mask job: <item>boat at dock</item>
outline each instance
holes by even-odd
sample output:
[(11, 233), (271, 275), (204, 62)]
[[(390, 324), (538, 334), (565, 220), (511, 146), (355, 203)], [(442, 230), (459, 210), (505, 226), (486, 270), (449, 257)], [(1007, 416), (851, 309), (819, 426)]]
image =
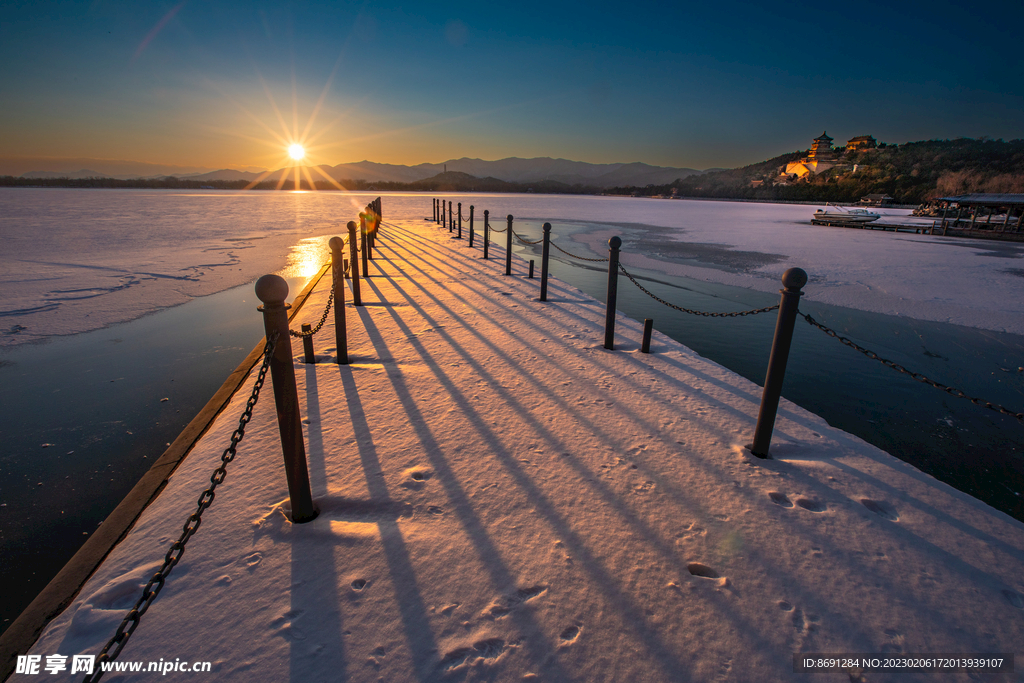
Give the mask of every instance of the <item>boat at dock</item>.
[(878, 220), (882, 216), (862, 208), (848, 208), (827, 203), (825, 208), (817, 210), (814, 214), (813, 219), (815, 221), (825, 222), (866, 223)]

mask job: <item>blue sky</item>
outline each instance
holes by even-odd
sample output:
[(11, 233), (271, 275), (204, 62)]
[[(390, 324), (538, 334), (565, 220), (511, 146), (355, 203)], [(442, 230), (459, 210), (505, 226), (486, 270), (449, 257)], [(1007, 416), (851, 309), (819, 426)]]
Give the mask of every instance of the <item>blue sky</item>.
[(306, 142), (312, 162), (332, 164), (363, 160), (409, 164), (464, 157), (548, 156), (595, 162), (630, 162), (699, 168), (743, 165), (803, 147), (825, 129), (839, 142), (864, 133), (889, 142), (961, 137), (1024, 138), (1024, 56), (1020, 6), (889, 3), (564, 3), (558, 2), (494, 3), (159, 2), (4, 2), (0, 27), (0, 153), (2, 169), (54, 159), (116, 159), (195, 168), (283, 166), (285, 142)]

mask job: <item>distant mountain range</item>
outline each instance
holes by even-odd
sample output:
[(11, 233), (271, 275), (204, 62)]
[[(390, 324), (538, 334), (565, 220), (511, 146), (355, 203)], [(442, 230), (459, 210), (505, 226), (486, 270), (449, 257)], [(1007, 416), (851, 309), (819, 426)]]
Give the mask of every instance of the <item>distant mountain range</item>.
[[(700, 175), (702, 171), (689, 168), (660, 167), (637, 162), (629, 163), (596, 164), (544, 157), (528, 159), (514, 157), (495, 161), (463, 158), (436, 164), (421, 164), (414, 166), (387, 164), (364, 161), (333, 166), (319, 165), (320, 170), (333, 180), (362, 180), (368, 182), (392, 182), (411, 183), (434, 177), (445, 172), (463, 173), (479, 178), (492, 178), (514, 183), (531, 183), (554, 182), (572, 186), (582, 186), (600, 189), (625, 186), (661, 185), (694, 175)], [(174, 177), (199, 181), (213, 180), (234, 181), (277, 181), (284, 175), (292, 176), (294, 168), (283, 168), (264, 174), (226, 169), (206, 173), (184, 174)], [(86, 169), (72, 172), (37, 171), (22, 174), (22, 178), (62, 178), (116, 177), (121, 179), (136, 178), (140, 176), (110, 176)], [(313, 180), (323, 180), (322, 176), (311, 169)]]

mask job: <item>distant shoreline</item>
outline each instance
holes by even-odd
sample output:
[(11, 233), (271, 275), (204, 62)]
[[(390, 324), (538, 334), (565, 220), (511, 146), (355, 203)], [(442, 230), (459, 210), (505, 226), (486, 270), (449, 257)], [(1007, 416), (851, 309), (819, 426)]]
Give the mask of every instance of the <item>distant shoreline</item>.
[[(408, 187), (419, 183), (368, 183), (364, 185), (356, 181), (342, 180), (342, 191), (327, 183), (318, 182), (312, 189), (305, 181), (299, 185), (302, 191), (386, 192), (459, 193), (466, 194), (485, 193), (530, 194), (538, 195), (551, 194), (618, 197), (628, 199), (662, 199), (668, 201), (709, 201), (817, 206), (832, 200), (801, 200), (682, 196), (673, 198), (627, 195), (589, 188), (585, 190), (540, 191), (533, 189), (512, 189), (482, 188), (477, 189)], [(165, 180), (143, 179), (88, 178), (80, 179), (66, 178), (44, 179), (0, 176), (0, 187), (13, 187), (43, 189), (78, 189), (227, 190), (294, 191), (294, 186), (277, 188), (276, 183), (261, 183), (249, 188), (247, 181), (194, 181), (182, 179), (169, 179)], [(906, 209), (916, 208), (919, 204), (887, 204), (885, 208)], [(382, 187), (385, 185), (398, 185), (402, 187)]]

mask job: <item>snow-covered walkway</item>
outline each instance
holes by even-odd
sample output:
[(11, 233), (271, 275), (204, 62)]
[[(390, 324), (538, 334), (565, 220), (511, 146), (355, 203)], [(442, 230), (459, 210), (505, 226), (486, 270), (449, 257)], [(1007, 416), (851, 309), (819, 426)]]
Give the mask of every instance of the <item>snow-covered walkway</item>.
[[(1024, 653), (1024, 525), (784, 401), (773, 440), (774, 460), (760, 461), (742, 449), (752, 435), (761, 388), (656, 332), (651, 355), (639, 354), (640, 323), (619, 317), (617, 351), (603, 350), (603, 305), (562, 282), (551, 280), (548, 303), (537, 302), (539, 280), (529, 280), (517, 259), (515, 277), (504, 277), (503, 250), (494, 246), (490, 262), (428, 221), (386, 225), (368, 279), (362, 281), (363, 307), (348, 306), (350, 366), (334, 364), (332, 316), (316, 339), (319, 364), (302, 365), (301, 343), (293, 343), (310, 475), (320, 516), (306, 525), (290, 525), (281, 509), (287, 494), (272, 394), (268, 386), (214, 503), (160, 596), (120, 657), (120, 661), (212, 661), (213, 674), (168, 675), (216, 681), (850, 681), (857, 675), (793, 673), (793, 653), (1015, 653)], [(33, 648), (33, 654), (95, 654), (109, 638), (192, 511), (242, 412), (252, 377), (129, 534)], [(970, 680), (968, 674), (864, 673), (864, 681)], [(326, 278), (292, 325), (319, 320), (328, 295)], [(154, 673), (107, 675), (104, 680), (156, 680)], [(1024, 680), (1019, 672), (983, 680)]]

